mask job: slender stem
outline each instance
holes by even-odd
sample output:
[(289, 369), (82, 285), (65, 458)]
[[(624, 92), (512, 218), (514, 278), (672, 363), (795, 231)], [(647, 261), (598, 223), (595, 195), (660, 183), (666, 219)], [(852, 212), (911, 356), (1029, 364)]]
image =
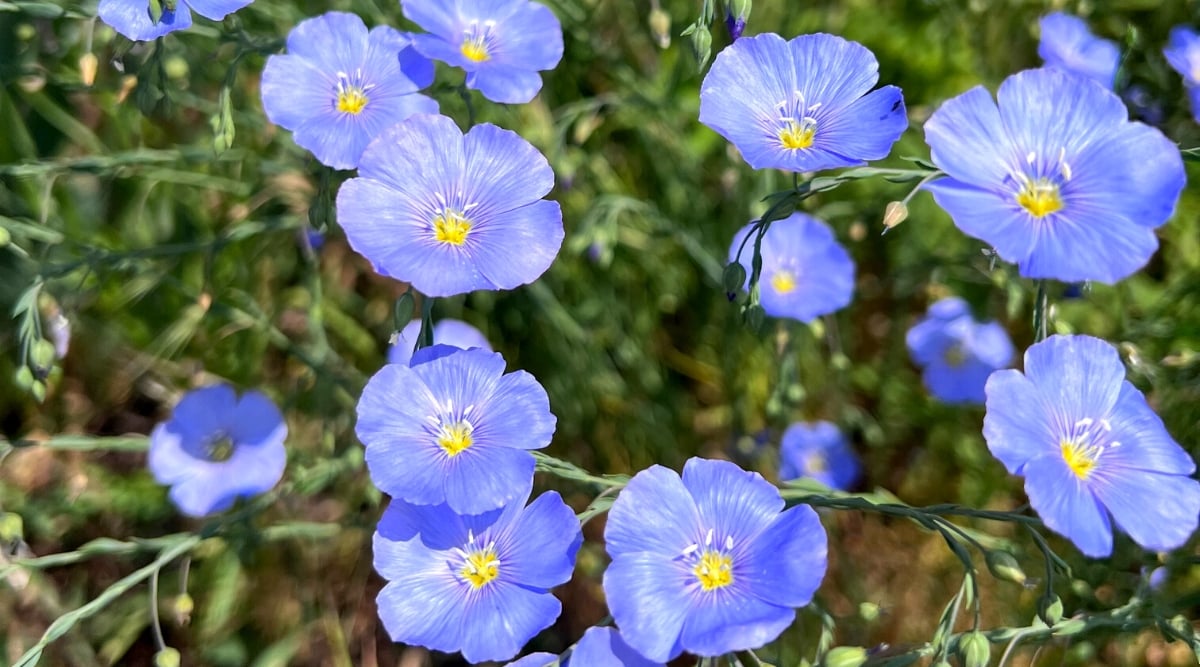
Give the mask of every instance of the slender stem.
[(1048, 319), (1049, 315), (1048, 300), (1048, 296), (1046, 286), (1046, 280), (1040, 279), (1036, 281), (1036, 294), (1033, 315), (1033, 325), (1035, 336), (1035, 343), (1045, 340), (1048, 336)]
[(463, 101), (466, 107), (468, 116), (468, 130), (475, 125), (475, 112), (471, 94), (465, 83), (457, 89), (460, 97)]
[(427, 296), (422, 301), (422, 317), (420, 330), (417, 343), (415, 349), (417, 350), (434, 345), (433, 334), (433, 320), (432, 313), (435, 299)]
[(158, 585), (159, 574), (160, 570), (156, 568), (151, 575), (149, 583), (150, 609), (153, 630), (156, 644), (159, 651), (165, 650), (166, 646), (161, 627), (159, 610)]
[(735, 654), (742, 667), (763, 667), (763, 664), (754, 652), (750, 650), (743, 651), (740, 651)]

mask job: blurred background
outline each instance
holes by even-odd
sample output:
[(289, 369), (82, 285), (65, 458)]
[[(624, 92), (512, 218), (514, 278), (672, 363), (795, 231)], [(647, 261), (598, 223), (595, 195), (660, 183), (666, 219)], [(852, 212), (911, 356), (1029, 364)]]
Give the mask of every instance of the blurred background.
[[(266, 392), (284, 409), (290, 429), (288, 467), (279, 500), (202, 544), (189, 565), (164, 569), (160, 584), (165, 637), (189, 665), (459, 665), (458, 658), (393, 645), (377, 621), (373, 599), (383, 582), (371, 569), (370, 537), (385, 500), (369, 483), (354, 429), (357, 392), (384, 360), (402, 284), (379, 276), (346, 243), (323, 202), (350, 173), (329, 174), (262, 114), (258, 83), (264, 61), (299, 20), (332, 9), (356, 12), (369, 24), (411, 29), (394, 0), (258, 1), (219, 24), (203, 20), (158, 42), (132, 44), (95, 19), (95, 3), (0, 0), (0, 227), (11, 238), (0, 250), (0, 313), (12, 313), (23, 296), (39, 314), (44, 336), (64, 339), (40, 403), (19, 379), (21, 319), (0, 322), (0, 510), (20, 516), (28, 556), (70, 551), (95, 538), (150, 538), (201, 527), (178, 514), (146, 470), (141, 441), (108, 438), (149, 432), (187, 389), (222, 380)], [(532, 104), (501, 108), (473, 94), (477, 119), (518, 131), (551, 160), (568, 235), (556, 263), (534, 286), (438, 300), (434, 318), (459, 317), (480, 329), (514, 369), (528, 370), (546, 386), (559, 427), (549, 453), (596, 473), (632, 473), (656, 462), (678, 470), (689, 456), (723, 457), (777, 479), (779, 434), (793, 421), (827, 419), (848, 433), (866, 471), (854, 490), (886, 489), (913, 506), (947, 502), (1005, 511), (1024, 505), (1021, 483), (989, 455), (980, 433), (983, 408), (942, 406), (926, 393), (904, 346), (904, 334), (932, 301), (949, 294), (966, 297), (979, 317), (1003, 322), (1020, 351), (1030, 345), (1033, 286), (956, 229), (926, 194), (912, 200), (908, 221), (881, 237), (883, 208), (913, 187), (876, 180), (856, 182), (807, 200), (806, 210), (828, 222), (857, 263), (857, 290), (851, 306), (812, 325), (769, 319), (758, 332), (747, 327), (719, 285), (732, 234), (765, 210), (762, 197), (792, 185), (786, 173), (750, 170), (723, 139), (697, 121), (701, 75), (682, 32), (700, 12), (693, 0), (545, 0), (563, 23), (566, 53)], [(929, 158), (920, 126), (940, 102), (980, 83), (993, 90), (1008, 74), (1037, 65), (1037, 18), (1055, 8), (1075, 13), (1127, 52), (1121, 77), (1134, 116), (1153, 123), (1185, 149), (1200, 143), (1181, 83), (1160, 54), (1172, 25), (1200, 23), (1200, 2), (1141, 0), (1038, 2), (1028, 0), (758, 0), (745, 34), (831, 32), (862, 43), (878, 56), (881, 82), (903, 88), (912, 126), (882, 166), (910, 167), (900, 156)], [(1188, 188), (1171, 223), (1160, 229), (1161, 249), (1144, 271), (1113, 287), (1051, 285), (1052, 332), (1098, 335), (1119, 346), (1137, 384), (1184, 448), (1196, 454), (1200, 432), (1200, 190)], [(906, 522), (857, 512), (827, 511), (831, 569), (817, 598), (836, 622), (836, 642), (892, 651), (926, 643), (963, 570), (940, 538)], [(0, 659), (15, 661), (54, 620), (152, 559), (153, 549), (139, 547), (41, 571), (7, 570), (0, 584)], [(41, 661), (47, 665), (149, 665), (155, 649), (145, 588), (136, 588), (56, 642)], [(1006, 664), (1135, 665), (1195, 664), (1191, 649), (1150, 629), (1017, 648)], [(1121, 537), (1112, 561), (1086, 561), (1067, 542), (1050, 540), (1074, 568), (1075, 581), (1058, 581), (1067, 612), (1118, 607), (1159, 562)], [(561, 590), (564, 615), (529, 648), (559, 652), (604, 617), (602, 517), (588, 523), (575, 579)], [(1200, 596), (1195, 544), (1175, 553), (1149, 605), (1195, 618)], [(984, 626), (1027, 625), (1039, 591), (981, 576)], [(760, 655), (778, 666), (792, 666), (815, 650), (821, 619), (803, 610), (796, 625)], [(460, 72), (440, 64), (433, 94), (447, 114), (466, 124)], [(1043, 566), (1027, 535), (1006, 523), (971, 525), (1011, 542), (1034, 580)], [(600, 489), (539, 474), (538, 488), (556, 488), (580, 511)], [(212, 123), (225, 89), (235, 134), (230, 149), (216, 153)], [(185, 580), (196, 607), (188, 625), (179, 624), (171, 604)], [(322, 526), (281, 536), (264, 529), (294, 520)], [(713, 54), (730, 40), (719, 20), (713, 26)], [(79, 435), (61, 446), (27, 445), (60, 434)]]

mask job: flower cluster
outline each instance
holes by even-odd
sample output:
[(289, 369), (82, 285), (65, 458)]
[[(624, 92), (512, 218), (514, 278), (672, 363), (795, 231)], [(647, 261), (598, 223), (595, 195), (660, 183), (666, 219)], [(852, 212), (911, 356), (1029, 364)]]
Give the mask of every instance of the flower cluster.
[(926, 316), (907, 332), (906, 343), (914, 362), (923, 368), (922, 378), (930, 393), (940, 400), (949, 403), (983, 403), (985, 398), (984, 386), (992, 372), (1010, 365), (1015, 351), (1007, 333), (998, 322), (979, 323), (975, 321), (966, 302), (956, 297), (947, 297), (931, 305)]

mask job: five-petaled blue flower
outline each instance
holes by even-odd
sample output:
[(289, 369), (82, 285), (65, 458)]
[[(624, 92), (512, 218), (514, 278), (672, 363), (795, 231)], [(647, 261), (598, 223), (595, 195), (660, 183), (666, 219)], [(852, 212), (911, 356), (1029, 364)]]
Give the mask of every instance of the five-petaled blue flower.
[(152, 14), (150, 0), (100, 0), (97, 13), (99, 18), (122, 35), (133, 41), (149, 41), (177, 30), (185, 29), (192, 24), (191, 10), (211, 20), (220, 21), (226, 16), (250, 4), (254, 0), (163, 0), (157, 5), (162, 12), (158, 17)]
[(610, 627), (592, 627), (587, 630), (577, 644), (563, 657), (547, 653), (537, 653), (531, 654), (511, 663), (506, 667), (549, 667), (554, 664), (560, 667), (569, 667), (573, 665), (580, 667), (663, 667), (663, 663), (649, 660), (638, 653), (625, 642), (618, 631)]
[(987, 382), (987, 409), (983, 432), (989, 448), (1011, 473), (1024, 476), (1027, 497), (1048, 528), (1069, 538), (1084, 554), (1094, 557), (1109, 556), (1114, 545), (1110, 518), (1141, 547), (1160, 552), (1182, 546), (1196, 529), (1200, 512), (1200, 483), (1190, 477), (1196, 467), (1191, 457), (1173, 440), (1140, 391), (1125, 379), (1125, 369), (1116, 349), (1107, 342), (1093, 337), (1055, 335), (1027, 349), (1023, 374), (1015, 370), (996, 371)]
[(1159, 245), (1154, 230), (1171, 216), (1186, 179), (1179, 148), (1156, 129), (1127, 119), (1127, 109), (1115, 94), (1091, 80), (1050, 69), (1024, 71), (1007, 78), (998, 91), (998, 107), (984, 88), (976, 87), (942, 105), (924, 126), (933, 162), (949, 175), (925, 186), (961, 230), (992, 245), (1002, 259), (1017, 264), (1021, 276), (1075, 282), (1092, 280), (1111, 285), (1144, 267)]
[(510, 289), (536, 280), (552, 263), (565, 236), (559, 203), (542, 199), (553, 187), (554, 174), (546, 159), (530, 144), (515, 133), (488, 123), (477, 125), (464, 135), (448, 117), (420, 114), (390, 128), (366, 149), (359, 164), (359, 177), (349, 180), (338, 190), (337, 216), (352, 247), (384, 274), (409, 283), (424, 294), (437, 297), (455, 295), (481, 289)]
[(563, 41), (561, 25), (551, 10), (544, 6), (527, 0), (402, 0), (403, 15), (430, 33), (414, 35), (414, 46), (426, 56), (466, 70), (466, 87), (480, 91), (487, 99), (501, 103), (516, 104), (529, 102), (541, 90), (542, 82), (539, 71), (555, 68), (563, 55)]
[(470, 515), (493, 510), (511, 501), (532, 478), (535, 462), (529, 451), (549, 445), (556, 425), (547, 394), (533, 376), (523, 371), (505, 374), (505, 362), (501, 354), (473, 348), (432, 359), (411, 367), (399, 364), (387, 364), (370, 379), (358, 402), (357, 433), (366, 449), (365, 459), (372, 479), (383, 492), (414, 504), (429, 505), (446, 503), (455, 511)]
[(175, 407), (170, 419), (156, 426), (149, 438), (148, 467), (157, 482), (171, 486), (169, 497), (184, 515), (200, 517), (229, 508), (236, 499), (260, 494), (272, 488), (282, 476), (286, 462), (285, 441), (288, 429), (279, 410), (265, 395), (255, 391), (246, 392), (239, 398), (232, 387), (222, 384), (193, 390), (185, 395)]
[(288, 54), (269, 56), (262, 75), (261, 91), (264, 110), (270, 121), (292, 131), (295, 142), (312, 153), (320, 162), (336, 169), (355, 169), (367, 145), (387, 128), (416, 113), (437, 113), (437, 102), (415, 91), (433, 82), (432, 64), (411, 48), (409, 36), (383, 25), (369, 31), (358, 15), (342, 12), (330, 12), (299, 23), (287, 36)]
[[(797, 212), (786, 218), (770, 223), (761, 243), (762, 269), (759, 281), (760, 302), (766, 314), (775, 317), (785, 317), (810, 322), (823, 315), (837, 311), (850, 303), (854, 289), (854, 264), (848, 252), (838, 242), (828, 225), (808, 215)], [(752, 263), (756, 232), (752, 222), (741, 229), (734, 237), (729, 254), (730, 262), (736, 261), (740, 250), (740, 261), (747, 273), (746, 289), (752, 276)]]
[(871, 92), (878, 79), (878, 64), (873, 54), (862, 45), (830, 34), (803, 35), (787, 41), (775, 34), (767, 33), (739, 39), (719, 53), (701, 87), (699, 119), (736, 146), (748, 164), (755, 169), (774, 168), (797, 172), (852, 166), (886, 157), (908, 124), (901, 89), (890, 85)]
[(967, 303), (958, 297), (947, 297), (930, 306), (927, 315), (907, 332), (906, 343), (914, 362), (923, 369), (922, 378), (930, 393), (939, 400), (949, 403), (983, 403), (985, 399), (985, 384), (993, 371), (1010, 366), (1015, 352), (1013, 345), (1005, 329), (997, 322), (977, 323), (974, 318)]
[(1188, 96), (1194, 118), (1200, 123), (1200, 33), (1187, 26), (1176, 26), (1170, 31), (1168, 43), (1163, 52), (1170, 66), (1182, 76), (1184, 86)]
[(638, 473), (619, 494), (610, 511), (604, 538), (612, 561), (602, 579), (609, 608), (626, 642), (649, 660), (666, 662), (686, 651), (699, 656), (718, 656), (734, 651), (758, 648), (773, 640), (794, 621), (796, 607), (808, 604), (826, 572), (827, 537), (814, 510), (801, 504), (786, 511), (778, 490), (756, 473), (746, 472), (731, 462), (693, 458), (686, 462), (682, 476), (657, 464)]
[(373, 541), (375, 570), (388, 582), (377, 597), (379, 615), (392, 640), (448, 652), (460, 651), (470, 663), (512, 659), (535, 634), (552, 624), (561, 612), (561, 604), (548, 589), (569, 581), (582, 537), (578, 520), (556, 492), (544, 493), (526, 507), (532, 477), (524, 482), (523, 489), (503, 508), (475, 516), (461, 516), (445, 505), (417, 506), (394, 499), (382, 517)]
[[(447, 345), (461, 349), (478, 348), (491, 351), (492, 347), (487, 339), (479, 330), (463, 321), (452, 319), (441, 319), (433, 326), (433, 345)], [(421, 321), (419, 318), (413, 320), (400, 331), (395, 341), (388, 349), (388, 363), (410, 364), (420, 331)]]
[(791, 424), (784, 432), (781, 444), (779, 478), (784, 481), (802, 478), (811, 478), (832, 489), (847, 490), (857, 481), (861, 471), (861, 465), (846, 436), (832, 423), (825, 421), (808, 423), (800, 422)]
[(1094, 36), (1081, 18), (1060, 12), (1054, 12), (1041, 18), (1039, 23), (1041, 31), (1038, 53), (1047, 67), (1055, 68), (1092, 79), (1109, 89), (1113, 89), (1121, 53), (1115, 42)]

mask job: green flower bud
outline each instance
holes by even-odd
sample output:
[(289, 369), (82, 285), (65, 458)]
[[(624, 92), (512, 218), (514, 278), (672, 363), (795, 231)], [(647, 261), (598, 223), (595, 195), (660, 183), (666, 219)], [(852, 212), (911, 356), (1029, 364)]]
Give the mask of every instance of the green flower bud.
[(22, 366), (15, 371), (14, 380), (17, 386), (27, 391), (31, 391), (32, 386), (35, 380), (32, 370), (26, 366)]
[(906, 204), (902, 201), (894, 201), (887, 204), (883, 221), (885, 232), (899, 225), (907, 219), (909, 212)]
[(976, 630), (965, 634), (960, 639), (958, 648), (963, 660), (963, 667), (987, 667), (990, 660), (990, 643), (984, 634)]
[(172, 613), (174, 614), (176, 624), (181, 626), (186, 625), (190, 622), (191, 615), (194, 609), (194, 602), (191, 596), (186, 593), (182, 593), (173, 598), (171, 604)]
[(7, 545), (23, 539), (23, 521), (21, 516), (17, 514), (9, 512), (0, 513), (0, 544)]
[(844, 646), (834, 648), (826, 654), (823, 664), (826, 667), (859, 667), (865, 663), (867, 659), (867, 652), (863, 647)]
[(1063, 605), (1061, 599), (1054, 595), (1052, 598), (1043, 598), (1039, 600), (1038, 609), (1038, 615), (1047, 626), (1053, 626), (1059, 622), (1063, 616)]
[(986, 565), (993, 576), (999, 579), (1019, 584), (1023, 584), (1027, 581), (1027, 577), (1014, 557), (1006, 551), (987, 551), (985, 558)]
[(33, 366), (33, 371), (44, 378), (46, 374), (53, 365), (56, 357), (56, 353), (54, 345), (50, 341), (43, 339), (39, 339), (32, 344), (30, 351), (30, 360)]
[(154, 659), (154, 667), (180, 667), (181, 663), (181, 656), (179, 651), (170, 647), (166, 647), (156, 653)]
[(8, 229), (4, 227), (0, 227), (0, 248), (6, 247), (11, 241), (11, 234)]
[(711, 49), (712, 39), (711, 34), (707, 26), (696, 24), (690, 32), (689, 36), (693, 55), (696, 60), (698, 69), (702, 71), (707, 64), (711, 56)]
[(859, 615), (864, 621), (871, 622), (877, 619), (880, 614), (880, 608), (877, 604), (868, 602), (859, 603), (858, 610)]
[(29, 390), (32, 395), (38, 403), (42, 403), (44, 401), (46, 393), (46, 386), (41, 380), (34, 380)]
[(671, 30), (671, 19), (669, 14), (661, 8), (655, 8), (649, 13), (648, 22), (652, 34), (659, 48), (664, 49), (669, 47), (671, 40), (670, 32)]
[(725, 291), (729, 293), (735, 293), (741, 290), (745, 284), (747, 273), (743, 265), (739, 262), (732, 262), (725, 267), (722, 280)]
[(765, 319), (765, 311), (761, 305), (753, 304), (745, 307), (743, 315), (747, 325), (752, 331), (757, 332), (761, 330)]
[(1088, 626), (1084, 619), (1071, 619), (1057, 623), (1053, 627), (1052, 634), (1059, 637), (1064, 636), (1070, 636), (1078, 633), (1082, 631)]

